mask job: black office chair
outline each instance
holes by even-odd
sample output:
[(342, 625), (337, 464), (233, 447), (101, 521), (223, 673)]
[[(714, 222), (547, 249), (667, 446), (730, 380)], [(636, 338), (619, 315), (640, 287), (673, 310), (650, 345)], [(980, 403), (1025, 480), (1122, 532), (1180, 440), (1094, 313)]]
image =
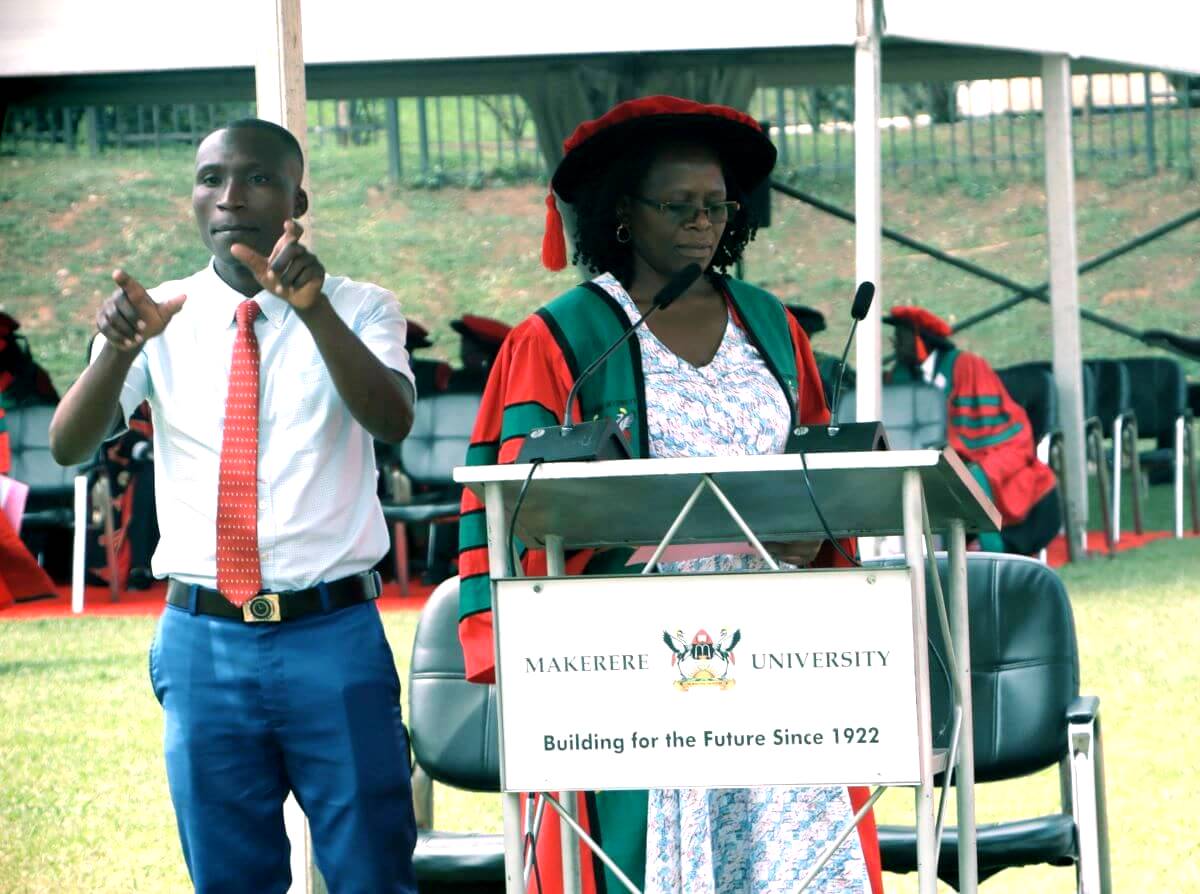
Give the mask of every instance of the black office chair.
[[(883, 385), (881, 414), (891, 449), (919, 449), (944, 447), (947, 442), (947, 402), (945, 393), (934, 385), (922, 382), (907, 383), (887, 383)], [(838, 423), (856, 422), (855, 390), (844, 392), (838, 410)]]
[[(1064, 585), (1053, 570), (1031, 558), (975, 552), (966, 556), (976, 781), (983, 783), (1019, 778), (1055, 765), (1059, 766), (1061, 808), (1058, 813), (977, 826), (977, 861), (981, 881), (1009, 867), (1036, 865), (1075, 866), (1079, 894), (1110, 894), (1109, 854), (1098, 697), (1079, 695), (1079, 655), (1071, 607)], [(937, 670), (947, 668), (946, 645), (934, 628), (930, 636), (931, 704), (934, 747), (948, 748), (953, 716), (949, 677)], [(903, 873), (916, 871), (916, 829), (883, 825), (878, 829), (884, 870)], [(958, 832), (949, 823), (943, 832), (937, 874), (950, 885), (958, 887)], [(946, 556), (939, 553), (936, 563), (945, 588), (949, 586)]]
[[(1105, 424), (1101, 417), (1101, 393), (1098, 384), (1098, 370), (1085, 362), (1081, 369), (1085, 447), (1085, 460), (1095, 472), (1102, 526), (1109, 555), (1114, 555), (1115, 535), (1111, 513), (1109, 460), (1104, 446)], [(1049, 445), (1048, 462), (1061, 482), (1065, 473), (1064, 444), (1062, 438), (1052, 436)], [(1034, 361), (1005, 368), (1003, 374), (1016, 376), (1032, 375), (1032, 371), (1041, 371), (1053, 378), (1052, 363), (1044, 361)], [(1082, 533), (1077, 531), (1075, 543), (1084, 543)], [(1127, 373), (1116, 373), (1118, 389), (1122, 375), (1127, 377)], [(1063, 516), (1069, 524), (1070, 516), (1064, 510)], [(1055, 389), (1056, 415), (1059, 411), (1057, 405), (1057, 390)]]
[(1188, 404), (1188, 384), (1181, 364), (1174, 359), (1163, 357), (1121, 358), (1121, 364), (1127, 369), (1131, 386), (1131, 405), (1136, 421), (1138, 437), (1156, 439), (1160, 447), (1138, 454), (1139, 465), (1164, 470), (1174, 482), (1174, 529), (1176, 537), (1182, 537), (1184, 525), (1185, 473), (1191, 500), (1191, 518), (1193, 530), (1200, 534), (1200, 510), (1197, 503), (1197, 476), (1194, 452), (1194, 416)]
[(381, 500), (385, 519), (393, 526), (397, 577), (402, 593), (408, 591), (407, 525), (423, 524), (429, 526), (425, 571), (432, 584), (438, 576), (439, 533), (446, 523), (457, 520), (462, 490), (453, 480), (453, 468), (464, 464), (481, 398), (481, 393), (439, 392), (424, 397), (417, 401), (412, 431), (400, 445), (387, 448), (380, 465), (384, 481), (388, 482), (398, 474), (406, 477), (413, 495), (402, 503), (394, 498)]
[(504, 847), (502, 834), (454, 833), (437, 831), (433, 827), (432, 781), (473, 792), (499, 792), (498, 719), (494, 686), (466, 682), (462, 650), (457, 636), (459, 579), (453, 576), (436, 587), (422, 612), (414, 639), (409, 681), (409, 725), (415, 762), (413, 781), (419, 831), (414, 861), (421, 894), (504, 894)]
[(1141, 478), (1137, 444), (1138, 436), (1138, 421), (1132, 409), (1132, 388), (1128, 369), (1121, 361), (1108, 359), (1084, 360), (1084, 367), (1091, 370), (1094, 376), (1094, 388), (1091, 396), (1084, 394), (1102, 428), (1112, 440), (1111, 469), (1112, 502), (1111, 511), (1112, 543), (1119, 542), (1121, 526), (1122, 472), (1127, 462), (1130, 470), (1132, 504), (1135, 531), (1140, 535), (1144, 530), (1142, 511)]
[(996, 370), (1008, 394), (1025, 412), (1029, 420), (1038, 458), (1052, 469), (1059, 485), (1060, 514), (1064, 521), (1067, 536), (1072, 544), (1081, 543), (1080, 532), (1074, 530), (1071, 516), (1066, 510), (1063, 487), (1064, 469), (1063, 438), (1059, 419), (1057, 391), (1051, 370), (1043, 363), (1027, 363)]
[[(12, 462), (9, 476), (30, 487), (22, 520), (22, 531), (29, 540), (27, 532), (74, 531), (77, 525), (103, 530), (112, 601), (119, 599), (119, 586), (114, 539), (110, 483), (102, 467), (95, 463), (68, 467), (59, 466), (49, 451), (49, 428), (56, 406), (43, 403), (30, 403), (6, 409), (4, 419), (8, 429)], [(83, 518), (77, 518), (75, 508), (75, 479), (82, 476), (86, 479), (87, 509)], [(73, 575), (83, 574), (83, 568), (74, 568)]]
[(1022, 407), (1029, 419), (1034, 440), (1038, 447), (1039, 458), (1048, 461), (1048, 441), (1056, 435), (1061, 435), (1058, 416), (1057, 396), (1052, 373), (1042, 364), (1030, 363), (996, 370), (1005, 388), (1014, 401)]

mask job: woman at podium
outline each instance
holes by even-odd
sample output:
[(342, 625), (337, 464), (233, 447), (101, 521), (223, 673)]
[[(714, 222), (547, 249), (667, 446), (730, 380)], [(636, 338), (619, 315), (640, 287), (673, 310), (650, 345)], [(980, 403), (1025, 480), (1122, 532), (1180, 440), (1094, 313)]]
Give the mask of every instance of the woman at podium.
[[(531, 429), (563, 424), (569, 393), (581, 371), (623, 336), (679, 272), (696, 263), (704, 272), (673, 303), (660, 309), (588, 379), (570, 412), (571, 420), (614, 419), (635, 458), (765, 454), (787, 452), (799, 423), (826, 423), (829, 417), (811, 348), (801, 327), (773, 295), (727, 275), (756, 231), (746, 198), (771, 173), (776, 150), (755, 120), (731, 108), (657, 95), (619, 104), (598, 119), (582, 123), (564, 143), (564, 155), (551, 181), (542, 258), (550, 270), (567, 266), (566, 242), (556, 197), (573, 211), (574, 262), (592, 278), (565, 292), (518, 325), (504, 342), (486, 388), (468, 456), (468, 464), (512, 463)], [(791, 892), (866, 799), (866, 790), (835, 788), (588, 792), (578, 812), (621, 868), (646, 892)], [(490, 683), (494, 673), (486, 526), (480, 501), (468, 491), (464, 495), (460, 533), (460, 635), (470, 679)], [(813, 890), (856, 892), (881, 891), (875, 823), (869, 816), (822, 870)], [(560, 850), (556, 817), (547, 812), (536, 850), (542, 892), (558, 889)], [(749, 570), (764, 567), (757, 555), (714, 555), (663, 562), (664, 573)], [(839, 565), (833, 543), (774, 544), (778, 558), (796, 565)], [(627, 572), (628, 550), (568, 554), (569, 573)], [(620, 885), (590, 854), (584, 861), (584, 892), (620, 890)], [(522, 552), (528, 574), (545, 574), (544, 553)]]

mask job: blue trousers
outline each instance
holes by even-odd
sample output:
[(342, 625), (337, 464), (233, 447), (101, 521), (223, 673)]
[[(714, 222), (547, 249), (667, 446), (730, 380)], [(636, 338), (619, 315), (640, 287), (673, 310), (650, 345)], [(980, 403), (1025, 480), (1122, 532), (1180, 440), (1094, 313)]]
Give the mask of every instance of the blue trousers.
[(167, 776), (185, 858), (196, 892), (282, 894), (290, 886), (289, 847), (281, 805), (292, 791), (309, 819), (316, 861), (333, 894), (416, 894), (412, 860), (416, 831), (412, 804), (407, 733), (402, 723), (399, 680), (376, 606), (365, 604), (276, 624), (251, 624), (196, 614), (169, 605), (163, 613), (150, 652), (150, 672), (155, 694), (164, 709)]

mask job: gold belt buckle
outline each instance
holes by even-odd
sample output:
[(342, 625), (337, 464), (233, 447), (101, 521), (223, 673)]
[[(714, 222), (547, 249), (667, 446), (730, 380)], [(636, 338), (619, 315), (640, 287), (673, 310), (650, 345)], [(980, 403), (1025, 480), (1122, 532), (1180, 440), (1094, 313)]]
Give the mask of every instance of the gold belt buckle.
[(281, 622), (280, 594), (274, 593), (256, 595), (242, 605), (243, 620), (248, 623)]

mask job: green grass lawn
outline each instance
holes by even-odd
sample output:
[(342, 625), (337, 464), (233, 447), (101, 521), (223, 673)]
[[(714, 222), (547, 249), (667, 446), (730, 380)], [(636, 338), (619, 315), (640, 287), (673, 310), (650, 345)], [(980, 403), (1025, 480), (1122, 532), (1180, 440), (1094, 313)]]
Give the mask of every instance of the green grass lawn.
[[(162, 716), (148, 686), (147, 655), (154, 619), (79, 619), (0, 623), (0, 811), (0, 892), (158, 892), (187, 890), (186, 876), (176, 838), (161, 756)], [(1200, 540), (1159, 542), (1116, 559), (1096, 559), (1062, 571), (1073, 601), (1082, 657), (1082, 692), (1100, 696), (1103, 716), (1115, 891), (1183, 892), (1200, 890), (1200, 855), (1191, 821), (1194, 799), (1200, 796), (1199, 755), (1192, 736), (1200, 721), (1200, 663), (1195, 656), (1195, 624), (1200, 615)], [(1056, 809), (1057, 777), (1051, 772), (1015, 782), (979, 786), (979, 821), (1038, 815)], [(500, 830), (499, 798), (437, 788), (435, 824), (451, 830)], [(1070, 869), (1033, 868), (1002, 873), (984, 887), (995, 894), (1074, 890)], [(385, 623), (402, 676), (406, 678), (416, 613), (385, 614)], [(885, 795), (878, 812), (883, 822), (907, 822), (911, 816), (911, 790), (895, 790)], [(915, 876), (889, 878), (888, 891), (916, 891)]]

